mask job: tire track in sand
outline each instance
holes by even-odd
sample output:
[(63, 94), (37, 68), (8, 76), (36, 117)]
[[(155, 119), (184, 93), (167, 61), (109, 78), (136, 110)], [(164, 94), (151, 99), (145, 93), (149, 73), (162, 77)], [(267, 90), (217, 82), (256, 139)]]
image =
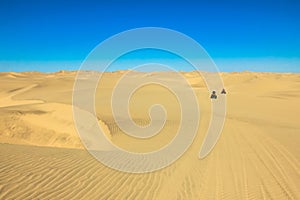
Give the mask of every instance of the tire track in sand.
[[(266, 140), (260, 133), (260, 130), (252, 126), (252, 134), (254, 135), (249, 136), (245, 134), (241, 131), (240, 137), (241, 135), (252, 149), (256, 156), (259, 161), (254, 163), (256, 165), (261, 165), (264, 167), (260, 167), (260, 177), (265, 188), (269, 191), (268, 193), (275, 198), (283, 195), (289, 199), (297, 199), (294, 194), (298, 192), (292, 192), (297, 191), (292, 180), (288, 180), (282, 169), (288, 162), (281, 162), (277, 159), (277, 155), (275, 156), (270, 153), (270, 149), (273, 145), (270, 145), (270, 140)], [(278, 188), (282, 192), (278, 194)], [(261, 173), (265, 170), (265, 174)], [(266, 184), (266, 180), (270, 181)], [(269, 178), (263, 178), (267, 176)]]

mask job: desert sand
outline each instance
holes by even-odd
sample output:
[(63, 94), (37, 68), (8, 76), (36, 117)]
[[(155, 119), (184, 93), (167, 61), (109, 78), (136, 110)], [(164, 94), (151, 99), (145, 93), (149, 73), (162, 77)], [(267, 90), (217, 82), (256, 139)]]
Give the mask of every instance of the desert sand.
[[(106, 167), (87, 152), (77, 134), (72, 115), (72, 91), (76, 72), (61, 71), (56, 73), (27, 72), (23, 73), (0, 73), (0, 199), (146, 199), (191, 199), (300, 199), (300, 78), (300, 74), (239, 72), (233, 73), (221, 73), (227, 92), (227, 109), (225, 125), (221, 136), (212, 152), (201, 161), (198, 157), (199, 151), (209, 125), (211, 115), (209, 93), (202, 78), (195, 72), (182, 72), (193, 87), (198, 99), (201, 112), (197, 137), (184, 155), (171, 165), (158, 171), (141, 174), (134, 174), (122, 172)], [(134, 93), (130, 102), (130, 110), (132, 117), (137, 124), (146, 125), (150, 122), (147, 110), (153, 103), (161, 103), (169, 113), (163, 130), (156, 136), (148, 140), (133, 139), (122, 132), (118, 127), (112, 115), (110, 104), (112, 89), (125, 71), (103, 73), (96, 95), (96, 110), (100, 125), (104, 128), (109, 139), (116, 145), (133, 152), (149, 152), (164, 146), (172, 139), (179, 124), (180, 114), (175, 97), (168, 91), (156, 85), (145, 86)], [(148, 73), (136, 72), (135, 77), (155, 76), (158, 72)]]

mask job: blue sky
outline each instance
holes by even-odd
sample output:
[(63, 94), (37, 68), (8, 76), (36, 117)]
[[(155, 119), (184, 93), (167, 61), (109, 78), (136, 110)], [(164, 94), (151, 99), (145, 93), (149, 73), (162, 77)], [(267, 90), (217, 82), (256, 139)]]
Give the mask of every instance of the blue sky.
[[(48, 0), (42, 1), (0, 0), (0, 71), (56, 71), (61, 69), (76, 70), (91, 50), (102, 41), (115, 34), (129, 29), (149, 26), (170, 28), (181, 32), (193, 38), (202, 45), (214, 60), (221, 71), (240, 71), (244, 70), (255, 71), (300, 72), (300, 1), (295, 0), (251, 1), (198, 1), (194, 0), (176, 1), (157, 0), (147, 1), (127, 1), (115, 0), (103, 2), (99, 1), (66, 1)], [(118, 68), (130, 68), (127, 64)]]

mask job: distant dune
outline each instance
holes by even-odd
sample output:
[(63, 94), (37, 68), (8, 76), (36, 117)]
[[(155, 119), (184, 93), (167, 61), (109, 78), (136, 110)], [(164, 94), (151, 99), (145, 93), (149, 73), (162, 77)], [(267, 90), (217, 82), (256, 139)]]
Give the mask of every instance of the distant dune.
[[(211, 115), (211, 101), (204, 80), (195, 72), (181, 72), (192, 86), (198, 98), (201, 114), (200, 125), (197, 136), (188, 151), (177, 161), (170, 166), (156, 172), (141, 174), (124, 173), (108, 168), (94, 159), (85, 149), (76, 131), (72, 111), (72, 93), (76, 71), (62, 71), (54, 73), (26, 72), (20, 73), (10, 72), (0, 73), (0, 199), (132, 199), (229, 199), (300, 199), (300, 125), (299, 121), (300, 111), (300, 74), (261, 73), (245, 72), (221, 73), (227, 92), (227, 110), (225, 126), (217, 144), (209, 156), (202, 160), (198, 160), (198, 154), (209, 124)], [(164, 146), (174, 137), (180, 122), (179, 104), (169, 91), (156, 85), (151, 85), (136, 91), (130, 101), (130, 110), (133, 120), (141, 126), (146, 126), (150, 121), (148, 113), (149, 106), (156, 102), (162, 103), (169, 114), (163, 130), (156, 136), (148, 140), (135, 139), (125, 134), (117, 125), (112, 115), (111, 104), (112, 89), (127, 71), (104, 72), (96, 93), (96, 114), (100, 125), (109, 139), (116, 145), (129, 151), (138, 152), (146, 152), (155, 150)], [(132, 79), (152, 77), (164, 72), (143, 73), (137, 72), (132, 75)], [(166, 77), (172, 81), (172, 73)]]

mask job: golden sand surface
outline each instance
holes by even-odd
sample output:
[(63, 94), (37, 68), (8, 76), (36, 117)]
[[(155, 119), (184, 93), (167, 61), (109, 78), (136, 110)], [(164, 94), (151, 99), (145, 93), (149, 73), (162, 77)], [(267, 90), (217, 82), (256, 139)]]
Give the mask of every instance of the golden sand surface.
[[(72, 93), (76, 72), (61, 71), (56, 73), (27, 72), (23, 73), (0, 73), (0, 199), (144, 199), (188, 199), (229, 199), (300, 199), (300, 74), (238, 72), (234, 73), (220, 73), (227, 91), (226, 119), (223, 131), (213, 151), (205, 158), (201, 160), (197, 157), (210, 122), (211, 112), (211, 102), (206, 85), (197, 72), (182, 72), (193, 88), (197, 97), (201, 114), (198, 133), (189, 149), (173, 164), (155, 172), (136, 174), (122, 172), (106, 167), (89, 154), (83, 146), (75, 128), (72, 111)], [(96, 91), (96, 112), (99, 123), (112, 143), (126, 150), (136, 152), (148, 152), (163, 147), (173, 138), (180, 123), (180, 110), (175, 96), (169, 91), (157, 85), (148, 85), (136, 90), (129, 102), (130, 115), (137, 124), (144, 126), (151, 122), (148, 113), (149, 106), (158, 103), (164, 106), (168, 113), (165, 126), (159, 134), (147, 140), (135, 139), (125, 134), (117, 125), (112, 115), (111, 104), (112, 90), (125, 71), (105, 72)], [(155, 76), (158, 72), (147, 73), (137, 72), (136, 77)]]

